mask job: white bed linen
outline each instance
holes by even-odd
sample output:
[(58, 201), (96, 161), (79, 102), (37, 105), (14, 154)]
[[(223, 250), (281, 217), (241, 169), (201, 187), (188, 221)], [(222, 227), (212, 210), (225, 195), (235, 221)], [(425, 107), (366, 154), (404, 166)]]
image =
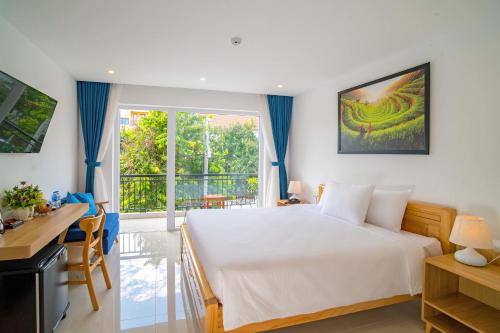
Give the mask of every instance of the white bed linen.
[(225, 330), (230, 330), (250, 323), (314, 312), (335, 307), (402, 294), (416, 294), (421, 292), (423, 262), (425, 255), (423, 246), (409, 237), (372, 225), (355, 226), (340, 222), (331, 217), (320, 214), (320, 209), (315, 205), (296, 205), (287, 207), (258, 209), (222, 210), (205, 210), (189, 211), (187, 218), (188, 228), (193, 244), (213, 291), (223, 305), (223, 318)]
[(441, 244), (439, 240), (433, 237), (429, 237), (413, 233), (407, 231), (401, 230), (400, 233), (405, 237), (416, 241), (423, 246), (425, 253), (426, 257), (438, 256), (443, 254)]

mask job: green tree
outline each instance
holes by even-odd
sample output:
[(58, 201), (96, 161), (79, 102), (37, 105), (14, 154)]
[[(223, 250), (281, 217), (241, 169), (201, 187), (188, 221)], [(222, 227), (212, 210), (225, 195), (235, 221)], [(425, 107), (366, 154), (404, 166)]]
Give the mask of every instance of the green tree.
[(210, 128), (210, 147), (212, 155), (209, 161), (209, 173), (257, 173), (258, 169), (259, 145), (258, 138), (254, 131), (254, 124), (252, 120), (244, 124), (235, 124), (227, 128), (219, 127), (214, 127)]
[(120, 135), (120, 170), (121, 174), (151, 174), (166, 173), (166, 165), (167, 157), (166, 153), (167, 141), (168, 113), (157, 111), (152, 111), (140, 120), (137, 127), (126, 128), (121, 130)]
[(205, 150), (205, 119), (208, 115), (201, 115), (185, 112), (178, 112), (176, 115), (176, 174), (194, 174), (203, 173), (203, 165)]

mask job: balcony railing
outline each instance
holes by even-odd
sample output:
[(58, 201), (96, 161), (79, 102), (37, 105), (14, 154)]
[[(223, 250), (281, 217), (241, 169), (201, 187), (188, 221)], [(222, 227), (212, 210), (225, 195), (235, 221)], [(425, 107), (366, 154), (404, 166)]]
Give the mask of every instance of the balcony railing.
[[(229, 174), (176, 174), (175, 181), (175, 211), (204, 207), (204, 196), (209, 195), (219, 195), (224, 197), (224, 206), (228, 208), (236, 206), (253, 206), (257, 204), (258, 186), (258, 174), (247, 174), (231, 173)], [(120, 176), (120, 209), (121, 213), (136, 212), (166, 211), (167, 194), (166, 174), (132, 174)]]

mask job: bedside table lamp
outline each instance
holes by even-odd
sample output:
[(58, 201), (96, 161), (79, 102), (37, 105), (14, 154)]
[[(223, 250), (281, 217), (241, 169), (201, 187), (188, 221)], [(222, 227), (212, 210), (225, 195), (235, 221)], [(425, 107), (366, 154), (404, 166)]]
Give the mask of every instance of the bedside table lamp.
[(300, 200), (299, 196), (298, 196), (301, 192), (302, 194), (302, 186), (300, 181), (290, 181), (288, 189), (288, 193), (290, 193), (293, 195), (288, 199), (293, 200)]
[(488, 226), (483, 218), (475, 216), (466, 216), (460, 215), (456, 217), (449, 241), (458, 245), (465, 246), (465, 249), (461, 250), (455, 252), (454, 256), (456, 260), (462, 263), (473, 266), (485, 266), (487, 262), (486, 258), (475, 250), (475, 248), (482, 249), (492, 249), (493, 247), (492, 237)]

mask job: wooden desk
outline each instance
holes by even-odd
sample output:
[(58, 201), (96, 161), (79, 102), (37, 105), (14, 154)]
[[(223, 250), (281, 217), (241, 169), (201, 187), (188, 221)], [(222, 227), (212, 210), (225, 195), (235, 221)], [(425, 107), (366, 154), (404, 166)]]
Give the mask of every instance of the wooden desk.
[(71, 224), (81, 218), (89, 208), (88, 204), (67, 204), (63, 207), (45, 216), (40, 216), (26, 222), (21, 226), (15, 229), (7, 229), (4, 235), (0, 235), (0, 260), (26, 259), (31, 257), (55, 238), (66, 231)]

